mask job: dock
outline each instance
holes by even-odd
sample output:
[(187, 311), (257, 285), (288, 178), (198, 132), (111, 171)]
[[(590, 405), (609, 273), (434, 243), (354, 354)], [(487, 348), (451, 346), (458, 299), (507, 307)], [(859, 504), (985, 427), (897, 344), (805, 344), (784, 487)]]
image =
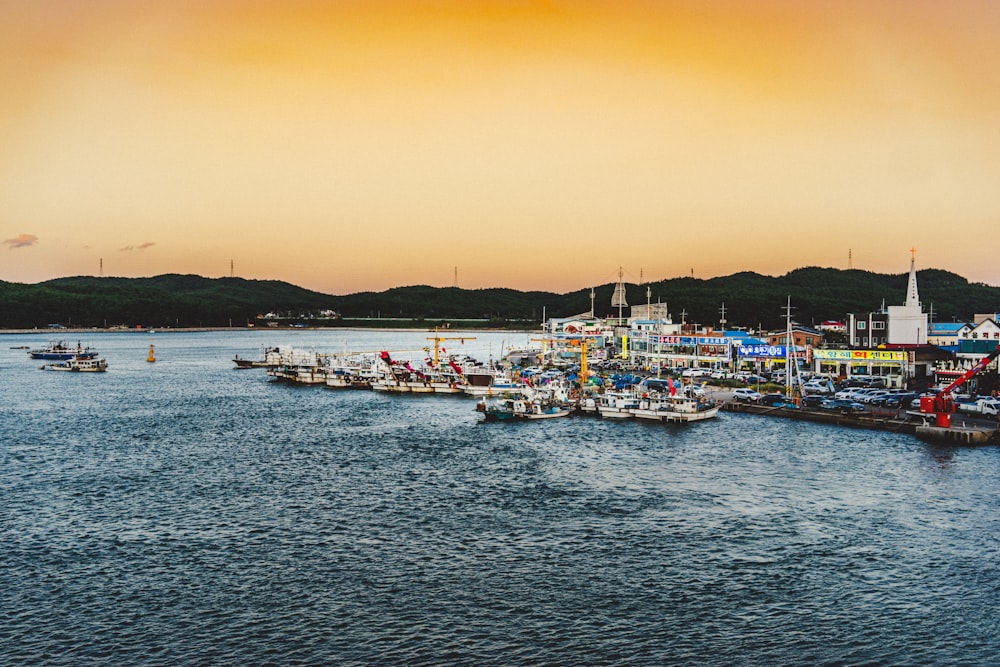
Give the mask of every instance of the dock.
[(888, 417), (866, 414), (844, 414), (840, 412), (799, 408), (775, 407), (729, 400), (721, 402), (724, 411), (815, 422), (847, 427), (910, 434), (929, 442), (959, 445), (980, 445), (1000, 443), (1000, 437), (996, 428), (961, 425), (943, 428), (905, 418)]

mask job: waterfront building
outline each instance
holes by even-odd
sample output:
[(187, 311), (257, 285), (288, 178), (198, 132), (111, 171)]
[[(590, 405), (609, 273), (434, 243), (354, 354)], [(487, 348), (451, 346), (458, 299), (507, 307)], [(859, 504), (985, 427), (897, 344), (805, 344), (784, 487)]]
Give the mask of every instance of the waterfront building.
[(928, 344), (956, 352), (958, 348), (959, 341), (966, 333), (971, 331), (972, 327), (970, 324), (961, 322), (930, 322), (928, 325)]

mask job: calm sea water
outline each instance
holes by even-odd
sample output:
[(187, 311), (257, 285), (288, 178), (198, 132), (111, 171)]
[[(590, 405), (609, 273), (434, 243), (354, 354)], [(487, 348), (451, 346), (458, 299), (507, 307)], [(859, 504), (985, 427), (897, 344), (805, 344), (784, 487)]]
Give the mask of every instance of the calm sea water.
[[(684, 427), (578, 418), (519, 424), (481, 424), (472, 399), (446, 396), (407, 397), (274, 384), (259, 370), (234, 371), (232, 356), (258, 357), (260, 345), (292, 345), (324, 351), (351, 349), (417, 349), (427, 344), (425, 332), (260, 332), (156, 334), (157, 363), (145, 362), (150, 337), (132, 333), (73, 336), (98, 347), (111, 367), (107, 374), (44, 373), (15, 345), (42, 345), (47, 334), (0, 337), (0, 664), (134, 664), (817, 665), (996, 665), (1000, 649), (1000, 454), (996, 448), (936, 448), (906, 436), (732, 414)], [(478, 334), (462, 348), (483, 358), (529, 339), (525, 334)]]

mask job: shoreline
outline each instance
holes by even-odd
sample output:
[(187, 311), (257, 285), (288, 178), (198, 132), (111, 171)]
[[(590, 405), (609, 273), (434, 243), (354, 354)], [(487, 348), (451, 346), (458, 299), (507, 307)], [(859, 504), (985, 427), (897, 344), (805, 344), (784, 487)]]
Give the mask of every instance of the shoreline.
[[(277, 332), (342, 331), (390, 331), (435, 332), (435, 327), (352, 327), (282, 327), (278, 328), (244, 327), (186, 327), (143, 329), (66, 328), (56, 329), (0, 329), (0, 335), (26, 335), (45, 334), (50, 338), (59, 338), (65, 335), (90, 334), (149, 334), (208, 332), (258, 332), (273, 333)], [(473, 327), (455, 327), (446, 329), (436, 328), (439, 333), (458, 331), (475, 331), (497, 333), (541, 333), (536, 329), (477, 328)]]

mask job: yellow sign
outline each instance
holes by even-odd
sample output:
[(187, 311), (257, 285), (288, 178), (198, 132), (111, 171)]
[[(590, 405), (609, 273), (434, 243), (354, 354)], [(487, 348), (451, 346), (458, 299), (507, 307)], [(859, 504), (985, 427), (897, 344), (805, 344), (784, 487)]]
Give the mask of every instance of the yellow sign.
[(893, 361), (904, 362), (907, 358), (906, 351), (867, 350), (836, 350), (814, 349), (813, 354), (814, 358), (823, 360), (860, 361)]

